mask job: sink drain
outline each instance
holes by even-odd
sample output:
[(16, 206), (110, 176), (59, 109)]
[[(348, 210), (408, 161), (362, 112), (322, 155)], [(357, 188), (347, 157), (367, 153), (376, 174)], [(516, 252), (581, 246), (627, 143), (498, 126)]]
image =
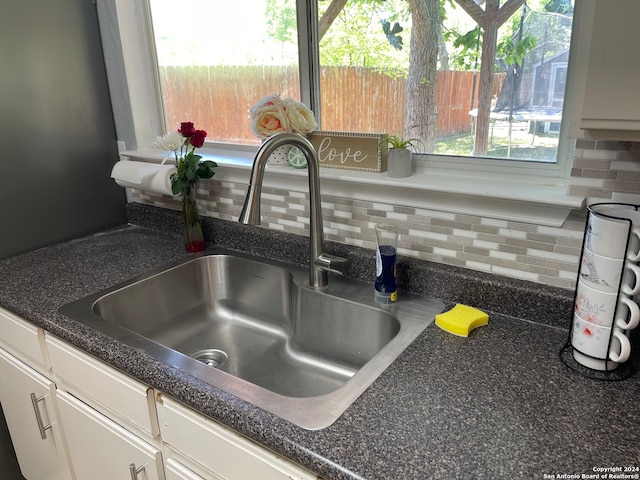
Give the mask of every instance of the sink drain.
[(204, 363), (205, 364), (214, 368), (217, 368), (225, 364), (228, 359), (228, 355), (224, 351), (216, 349), (204, 349), (206, 350), (201, 350), (191, 355), (195, 359)]

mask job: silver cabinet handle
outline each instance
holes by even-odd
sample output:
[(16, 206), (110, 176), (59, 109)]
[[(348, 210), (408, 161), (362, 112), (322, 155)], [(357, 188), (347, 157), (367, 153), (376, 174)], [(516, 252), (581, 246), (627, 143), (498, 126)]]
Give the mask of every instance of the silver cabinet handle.
[(38, 406), (38, 402), (43, 401), (46, 396), (36, 397), (35, 393), (31, 393), (30, 396), (32, 404), (35, 414), (37, 423), (40, 433), (42, 439), (44, 440), (47, 438), (46, 434), (46, 430), (52, 428), (52, 424), (44, 425), (43, 422), (40, 410)]
[(131, 463), (129, 466), (130, 473), (131, 477), (131, 480), (138, 480), (138, 474), (144, 470), (144, 465), (137, 468), (136, 469), (135, 463)]

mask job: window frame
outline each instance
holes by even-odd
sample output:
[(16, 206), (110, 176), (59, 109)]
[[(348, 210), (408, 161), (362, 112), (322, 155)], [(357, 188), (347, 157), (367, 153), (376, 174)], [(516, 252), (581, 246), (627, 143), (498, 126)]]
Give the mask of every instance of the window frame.
[[(565, 88), (563, 115), (560, 128), (556, 162), (537, 162), (476, 156), (457, 156), (438, 154), (413, 154), (415, 158), (426, 168), (452, 172), (470, 172), (498, 174), (535, 176), (545, 178), (569, 179), (575, 144), (566, 134), (568, 131), (569, 115), (565, 115), (565, 107), (571, 107), (569, 96)], [(296, 0), (298, 19), (298, 41), (301, 89), (302, 100), (314, 111), (319, 122), (321, 118), (321, 102), (319, 88), (320, 83), (319, 74), (320, 70), (318, 32), (318, 14), (316, 1)], [(575, 13), (572, 28), (572, 34), (567, 73), (566, 85), (570, 84), (576, 55), (573, 45), (577, 42), (578, 14)], [(301, 17), (306, 15), (306, 19)]]
[[(533, 223), (560, 226), (572, 210), (583, 206), (584, 198), (567, 195), (574, 142), (566, 136), (569, 115), (563, 115), (559, 146), (558, 161), (553, 164), (484, 158), (478, 163), (478, 157), (455, 157), (439, 155), (419, 155), (413, 182), (409, 185), (405, 182), (390, 178), (383, 174), (363, 175), (350, 171), (348, 175), (328, 168), (321, 176), (331, 182), (344, 182), (352, 185), (328, 189), (337, 192), (354, 192), (354, 198), (373, 198), (367, 189), (375, 190), (380, 185), (385, 186), (377, 197), (379, 201), (391, 203), (405, 201), (420, 207), (481, 215), (485, 210), (488, 217), (512, 219)], [(96, 0), (120, 152), (130, 157), (158, 161), (158, 156), (144, 149), (152, 144), (156, 137), (166, 133), (151, 21), (149, 0)], [(300, 49), (301, 89), (302, 100), (312, 106), (319, 105), (319, 92), (314, 87), (314, 77), (319, 80), (319, 57), (316, 42), (304, 42)], [(233, 151), (247, 161), (244, 168), (249, 170), (256, 147), (219, 144), (206, 144), (201, 153), (219, 162), (224, 170), (226, 152)], [(303, 40), (317, 36), (317, 23), (309, 20), (314, 13), (315, 3), (303, 0), (296, 0), (299, 8), (305, 11), (306, 19), (298, 18), (299, 37)], [(543, 213), (532, 216), (514, 211), (513, 203), (520, 204), (525, 212), (532, 207), (554, 210), (552, 217), (547, 221)], [(485, 199), (491, 203), (510, 201), (508, 212), (502, 214), (499, 208), (484, 208), (481, 199)], [(571, 47), (567, 85), (571, 84), (574, 67), (575, 49)], [(579, 25), (575, 22), (571, 39), (574, 46)], [(569, 112), (572, 95), (565, 95), (565, 108)], [(492, 185), (475, 192), (479, 181)], [(238, 168), (237, 157), (228, 168)], [(283, 179), (291, 177), (290, 172), (282, 172)], [(439, 194), (448, 200), (439, 201), (434, 194)], [(404, 189), (414, 192), (408, 196)], [(558, 208), (563, 211), (562, 215), (557, 214)], [(580, 17), (575, 13), (574, 22)]]

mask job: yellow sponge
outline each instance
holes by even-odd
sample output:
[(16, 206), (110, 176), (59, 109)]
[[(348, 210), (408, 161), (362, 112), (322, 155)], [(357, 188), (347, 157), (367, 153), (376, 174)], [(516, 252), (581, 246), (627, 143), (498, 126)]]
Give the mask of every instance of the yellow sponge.
[(435, 324), (444, 330), (455, 335), (467, 337), (472, 330), (478, 327), (488, 324), (489, 318), (487, 314), (475, 308), (461, 304), (457, 304), (452, 309), (448, 311), (435, 316)]

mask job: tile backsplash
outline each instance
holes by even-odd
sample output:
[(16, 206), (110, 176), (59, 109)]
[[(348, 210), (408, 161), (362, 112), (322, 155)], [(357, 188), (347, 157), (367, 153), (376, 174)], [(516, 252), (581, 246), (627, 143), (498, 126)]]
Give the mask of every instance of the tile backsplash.
[[(373, 249), (375, 244), (374, 224), (384, 222), (394, 223), (400, 227), (399, 254), (569, 289), (574, 289), (586, 216), (584, 211), (573, 211), (562, 227), (553, 227), (460, 214), (322, 195), (325, 236), (329, 240)], [(611, 200), (614, 193), (640, 194), (640, 143), (627, 142), (577, 140), (569, 194), (585, 196), (589, 203)], [(262, 197), (263, 226), (292, 233), (308, 235), (308, 194), (280, 189), (263, 188)], [(246, 185), (210, 180), (199, 185), (198, 200), (202, 215), (237, 221), (246, 193)], [(132, 190), (132, 201), (172, 209), (180, 209), (180, 202), (170, 197)]]

